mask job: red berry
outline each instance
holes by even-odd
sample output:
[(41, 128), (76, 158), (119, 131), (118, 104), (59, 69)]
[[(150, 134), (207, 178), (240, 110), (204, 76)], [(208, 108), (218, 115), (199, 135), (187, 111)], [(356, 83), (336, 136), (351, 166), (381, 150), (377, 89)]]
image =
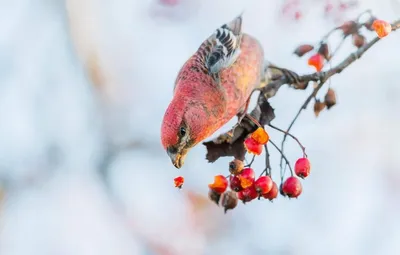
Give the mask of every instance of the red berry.
[(316, 67), (315, 68), (318, 72), (322, 70), (324, 63), (324, 57), (319, 53), (317, 53), (313, 55), (308, 59), (308, 65), (312, 66)]
[(242, 171), (238, 176), (240, 180), (241, 186), (244, 190), (245, 189), (253, 185), (255, 178), (255, 173), (253, 169), (251, 168), (246, 168), (242, 170)]
[(255, 140), (253, 138), (249, 137), (244, 142), (245, 147), (249, 153), (251, 153), (255, 155), (260, 155), (262, 152), (263, 145), (259, 143)]
[(293, 198), (297, 198), (302, 192), (302, 187), (301, 183), (299, 179), (293, 176), (290, 176), (283, 184), (282, 189), (283, 191), (288, 197)]
[(276, 183), (274, 182), (273, 182), (271, 190), (267, 193), (266, 194), (262, 194), (262, 195), (265, 199), (269, 199), (271, 201), (277, 197), (278, 195), (278, 187)]
[(231, 190), (236, 191), (234, 192), (238, 192), (244, 189), (242, 187), (241, 185), (241, 182), (238, 176), (232, 175), (230, 178), (230, 186)]
[(296, 11), (294, 16), (295, 20), (300, 20), (302, 17), (302, 13), (300, 11)]
[(254, 186), (251, 186), (237, 193), (239, 199), (243, 201), (243, 203), (250, 202), (252, 200), (253, 200), (258, 197), (257, 191), (256, 191)]
[(208, 185), (211, 190), (215, 191), (215, 192), (220, 194), (224, 193), (228, 186), (228, 181), (225, 176), (221, 175), (216, 175), (214, 178), (214, 182)]
[(311, 164), (310, 166), (310, 161), (306, 158), (299, 158), (296, 162), (294, 168), (296, 175), (300, 177), (300, 178), (304, 178), (308, 176), (310, 174)]
[(180, 176), (176, 176), (178, 177), (174, 178), (174, 183), (175, 187), (179, 188), (180, 189), (181, 189), (184, 183), (184, 177)]
[(257, 192), (260, 195), (268, 193), (272, 188), (273, 187), (273, 183), (272, 179), (268, 176), (261, 176), (255, 181), (254, 185)]

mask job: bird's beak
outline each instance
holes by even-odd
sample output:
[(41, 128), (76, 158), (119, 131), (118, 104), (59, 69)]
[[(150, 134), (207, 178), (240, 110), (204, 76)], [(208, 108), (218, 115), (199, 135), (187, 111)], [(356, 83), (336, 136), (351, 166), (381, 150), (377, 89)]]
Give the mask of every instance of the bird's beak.
[(181, 152), (177, 151), (174, 151), (170, 149), (167, 149), (167, 153), (170, 158), (173, 165), (178, 169), (179, 169), (183, 166), (185, 157), (186, 156), (186, 152), (182, 151)]

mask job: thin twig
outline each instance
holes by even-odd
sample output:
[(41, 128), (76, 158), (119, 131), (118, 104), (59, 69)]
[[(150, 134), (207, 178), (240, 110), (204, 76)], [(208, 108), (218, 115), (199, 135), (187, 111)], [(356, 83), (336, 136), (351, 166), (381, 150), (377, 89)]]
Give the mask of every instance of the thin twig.
[(271, 140), (268, 141), (278, 150), (278, 151), (284, 159), (286, 161), (286, 165), (289, 167), (292, 177), (293, 175), (293, 171), (290, 164), (289, 160), (287, 158), (277, 145)]
[(251, 159), (250, 163), (248, 163), (248, 164), (243, 167), (247, 167), (245, 168), (250, 167), (251, 167), (251, 166), (255, 159), (255, 155), (253, 153), (252, 161)]
[(270, 155), (268, 149), (267, 144), (264, 145), (265, 153), (265, 162), (266, 168), (261, 172), (260, 177), (265, 173), (267, 176), (271, 176), (271, 172)]
[(271, 124), (269, 124), (270, 127), (278, 131), (283, 133), (287, 136), (289, 136), (297, 142), (301, 149), (303, 153), (303, 156), (306, 157), (307, 157), (307, 155), (305, 151), (305, 148), (299, 140), (299, 139), (287, 131), (285, 131)]

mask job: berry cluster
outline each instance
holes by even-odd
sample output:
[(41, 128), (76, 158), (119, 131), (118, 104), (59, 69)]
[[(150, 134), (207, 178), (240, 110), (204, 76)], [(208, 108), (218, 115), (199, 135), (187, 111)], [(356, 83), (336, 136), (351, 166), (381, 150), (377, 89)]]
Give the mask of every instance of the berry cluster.
[[(279, 187), (275, 181), (271, 178), (271, 168), (267, 166), (267, 169), (262, 172), (257, 179), (256, 174), (251, 165), (256, 155), (261, 155), (263, 146), (267, 149), (266, 145), (269, 141), (269, 134), (260, 126), (257, 130), (250, 134), (248, 138), (244, 140), (244, 145), (248, 152), (253, 155), (253, 159), (249, 165), (245, 166), (243, 160), (235, 159), (229, 163), (229, 176), (219, 175), (214, 176), (213, 183), (208, 184), (209, 190), (208, 198), (218, 205), (224, 208), (225, 213), (229, 210), (234, 209), (237, 205), (240, 199), (244, 204), (258, 198), (259, 201), (262, 198), (272, 201), (277, 198), (278, 194), (292, 198), (297, 198), (302, 192), (302, 186), (299, 178), (295, 177), (291, 169), (291, 176), (284, 181), (284, 172), (281, 176), (281, 183)], [(294, 172), (298, 177), (303, 178), (307, 177), (310, 173), (310, 162), (305, 156), (296, 161), (294, 168)], [(184, 181), (183, 177), (179, 176), (174, 179), (175, 187), (181, 188)], [(269, 157), (268, 152), (265, 156)]]
[[(271, 172), (265, 171), (266, 175), (262, 175), (256, 179), (254, 170), (250, 167), (244, 167), (242, 161), (236, 159), (229, 163), (230, 176), (226, 177), (222, 175), (218, 175), (214, 177), (214, 182), (209, 185), (209, 198), (217, 204), (223, 206), (225, 211), (233, 209), (237, 206), (239, 200), (241, 200), (244, 204), (258, 198), (259, 201), (262, 198), (272, 201), (278, 196), (278, 192), (282, 195), (291, 198), (297, 198), (302, 192), (302, 186), (299, 177), (291, 176), (281, 183), (279, 190), (277, 183), (271, 179)], [(296, 161), (295, 168), (296, 175), (301, 178), (307, 177), (310, 173), (310, 161), (306, 158), (301, 158)]]

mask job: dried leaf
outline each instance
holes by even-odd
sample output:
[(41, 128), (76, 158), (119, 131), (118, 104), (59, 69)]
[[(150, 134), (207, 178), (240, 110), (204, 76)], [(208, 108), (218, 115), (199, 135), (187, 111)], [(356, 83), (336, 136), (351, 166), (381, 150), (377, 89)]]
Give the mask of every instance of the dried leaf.
[(317, 99), (314, 104), (314, 112), (316, 117), (318, 117), (320, 113), (326, 106), (324, 102), (322, 102), (318, 99)]
[(344, 36), (348, 36), (349, 35), (357, 32), (358, 30), (358, 24), (354, 21), (347, 21), (339, 27), (342, 31)]
[(307, 44), (306, 44), (298, 46), (293, 53), (299, 57), (301, 57), (307, 53), (313, 50), (314, 48), (314, 46)]
[(336, 103), (336, 95), (335, 91), (331, 88), (329, 88), (325, 96), (324, 102), (327, 107), (327, 109), (329, 109), (335, 105)]
[(329, 61), (331, 57), (330, 55), (329, 48), (327, 43), (322, 43), (319, 48), (318, 51), (318, 53), (322, 55), (327, 61)]

